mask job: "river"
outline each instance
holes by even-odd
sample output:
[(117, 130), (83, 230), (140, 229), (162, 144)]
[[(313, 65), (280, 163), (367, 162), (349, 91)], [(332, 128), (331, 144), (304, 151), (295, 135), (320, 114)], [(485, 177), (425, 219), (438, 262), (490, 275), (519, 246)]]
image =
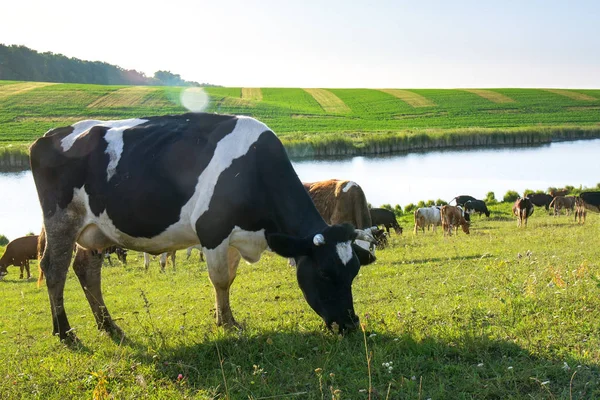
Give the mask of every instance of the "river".
[[(509, 189), (522, 193), (525, 189), (545, 190), (549, 187), (575, 186), (594, 187), (600, 182), (600, 139), (553, 143), (536, 147), (437, 151), (386, 156), (355, 157), (342, 159), (312, 160), (294, 160), (293, 164), (301, 180), (308, 182), (333, 178), (354, 180), (361, 185), (370, 203), (374, 206), (386, 204), (403, 206), (423, 200), (450, 200), (457, 195), (467, 194), (484, 199), (488, 191), (493, 191), (500, 200)], [(31, 173), (26, 171), (17, 173), (0, 173), (0, 233), (11, 239), (33, 232), (39, 232), (41, 225), (41, 212)]]

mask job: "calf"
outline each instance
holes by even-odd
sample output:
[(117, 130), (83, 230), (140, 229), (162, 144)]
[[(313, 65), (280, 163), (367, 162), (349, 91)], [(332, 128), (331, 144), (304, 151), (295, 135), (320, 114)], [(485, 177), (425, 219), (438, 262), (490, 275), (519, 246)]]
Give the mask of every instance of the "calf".
[[(170, 255), (173, 267), (173, 270), (175, 270), (176, 264), (175, 265), (176, 257), (176, 253), (177, 252), (173, 251), (171, 252), (165, 252), (160, 255), (160, 259), (159, 260), (161, 268), (161, 272), (165, 272), (165, 268), (167, 263), (167, 260)], [(148, 270), (150, 262), (150, 254), (144, 252), (144, 264), (146, 271)]]
[(475, 199), (477, 200), (468, 200), (464, 205), (464, 209), (465, 213), (469, 214), (474, 213), (476, 212), (480, 214), (485, 214), (487, 218), (491, 215), (484, 201)]
[(0, 279), (3, 279), (7, 274), (7, 266), (16, 266), (20, 267), (20, 274), (19, 278), (23, 280), (25, 268), (27, 275), (27, 280), (31, 277), (30, 273), (29, 260), (36, 260), (38, 254), (37, 250), (38, 246), (38, 235), (31, 235), (18, 238), (13, 240), (7, 244), (6, 249), (3, 255), (0, 259)]
[(585, 206), (585, 202), (579, 197), (576, 197), (575, 212), (574, 211), (575, 221), (578, 223), (584, 224), (586, 219), (587, 211)]
[(519, 227), (523, 226), (527, 226), (527, 221), (528, 217), (532, 215), (534, 211), (534, 207), (531, 201), (527, 198), (518, 198), (515, 202), (512, 208), (513, 213), (517, 218), (517, 226)]
[(433, 206), (429, 207), (419, 208), (414, 211), (414, 222), (415, 220), (414, 234), (417, 234), (418, 229), (421, 228), (424, 234), (425, 227), (433, 226), (433, 230), (435, 233), (435, 228), (442, 223), (441, 219), (440, 208), (439, 206)]
[(118, 260), (124, 264), (125, 266), (127, 263), (127, 249), (117, 246), (111, 246), (105, 249), (104, 250), (104, 259), (108, 261), (109, 265), (112, 266), (112, 262), (110, 258), (111, 254), (116, 254)]
[(560, 210), (564, 208), (566, 211), (566, 216), (570, 215), (570, 211), (574, 211), (575, 207), (575, 200), (576, 200), (574, 196), (555, 196), (550, 205), (554, 211), (554, 216), (560, 215)]
[(371, 216), (372, 224), (377, 226), (382, 225), (385, 227), (387, 233), (390, 234), (390, 228), (393, 228), (398, 235), (402, 235), (402, 229), (399, 225), (393, 212), (389, 210), (381, 208), (371, 208), (369, 211)]
[(464, 219), (463, 212), (458, 206), (445, 205), (441, 207), (440, 213), (441, 215), (441, 220), (444, 236), (447, 234), (450, 235), (452, 234), (452, 229), (455, 228), (458, 233), (458, 226), (461, 226), (463, 231), (467, 234), (470, 234), (469, 227), (469, 223)]

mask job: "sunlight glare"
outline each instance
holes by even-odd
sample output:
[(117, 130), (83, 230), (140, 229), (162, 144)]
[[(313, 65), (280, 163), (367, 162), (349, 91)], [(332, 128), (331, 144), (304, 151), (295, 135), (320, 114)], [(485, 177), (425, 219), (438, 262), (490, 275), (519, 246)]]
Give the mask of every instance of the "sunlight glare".
[(192, 112), (201, 112), (205, 110), (209, 102), (209, 98), (205, 91), (200, 87), (190, 87), (182, 91), (180, 97), (182, 105), (188, 110)]

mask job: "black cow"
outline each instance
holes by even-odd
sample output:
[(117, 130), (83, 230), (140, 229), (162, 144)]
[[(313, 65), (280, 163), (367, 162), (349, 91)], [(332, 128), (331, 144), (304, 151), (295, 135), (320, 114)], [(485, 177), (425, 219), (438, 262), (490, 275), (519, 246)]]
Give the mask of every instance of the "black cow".
[(466, 202), (470, 200), (478, 200), (473, 197), (468, 195), (460, 195), (456, 197), (449, 202), (450, 204), (452, 201), (456, 201), (456, 205), (463, 207)]
[(553, 199), (551, 195), (543, 193), (533, 193), (526, 196), (532, 203), (532, 204), (536, 206), (540, 207), (544, 206), (547, 211), (549, 210), (549, 206)]
[(127, 249), (117, 246), (111, 246), (109, 247), (104, 249), (104, 259), (108, 261), (109, 265), (112, 266), (111, 255), (112, 254), (116, 254), (118, 260), (124, 264), (125, 266), (127, 263)]
[(63, 302), (63, 292), (74, 243), (78, 244), (73, 267), (94, 314), (98, 327), (118, 336), (123, 334), (108, 312), (101, 293), (100, 270), (103, 249), (115, 245), (138, 251), (155, 254), (182, 249), (200, 243), (206, 257), (209, 275), (215, 289), (217, 325), (237, 326), (230, 307), (229, 292), (240, 258), (256, 263), (267, 247), (282, 256), (296, 258), (297, 280), (307, 302), (330, 328), (337, 326), (341, 332), (355, 328), (359, 322), (354, 310), (351, 284), (361, 265), (374, 261), (372, 254), (352, 243), (358, 238), (374, 240), (349, 224), (326, 225), (296, 174), (280, 141), (266, 125), (252, 118), (198, 113), (188, 114), (113, 121), (82, 121), (69, 126), (50, 130), (30, 147), (31, 168), (41, 205), (46, 236), (45, 248), (40, 264), (45, 275), (50, 299), (54, 333), (62, 340), (77, 340), (68, 321)]
[(600, 212), (600, 192), (582, 192), (579, 196), (583, 201), (586, 208), (592, 211), (599, 212)]
[(371, 216), (372, 224), (377, 226), (382, 225), (385, 227), (387, 233), (390, 234), (390, 228), (393, 228), (397, 234), (401, 235), (403, 230), (399, 225), (393, 212), (389, 210), (381, 208), (370, 208), (369, 211)]
[(464, 210), (466, 214), (471, 214), (475, 212), (478, 212), (481, 216), (481, 214), (485, 214), (487, 218), (491, 215), (484, 201), (475, 199), (477, 200), (468, 200), (464, 205)]

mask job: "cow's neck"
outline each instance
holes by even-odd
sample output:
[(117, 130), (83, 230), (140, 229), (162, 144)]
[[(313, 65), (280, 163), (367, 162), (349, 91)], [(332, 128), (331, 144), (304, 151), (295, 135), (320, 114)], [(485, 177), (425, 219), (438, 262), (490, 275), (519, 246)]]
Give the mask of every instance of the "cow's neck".
[[(327, 226), (301, 182), (291, 164), (281, 142), (275, 138), (273, 134), (269, 135), (263, 134), (261, 138), (262, 143), (258, 147), (257, 160), (260, 166), (261, 177), (263, 177), (263, 183), (267, 188), (267, 201), (275, 220), (276, 232), (303, 237), (320, 232)], [(268, 157), (263, 156), (264, 152), (268, 152)], [(261, 161), (268, 160), (268, 164)]]

